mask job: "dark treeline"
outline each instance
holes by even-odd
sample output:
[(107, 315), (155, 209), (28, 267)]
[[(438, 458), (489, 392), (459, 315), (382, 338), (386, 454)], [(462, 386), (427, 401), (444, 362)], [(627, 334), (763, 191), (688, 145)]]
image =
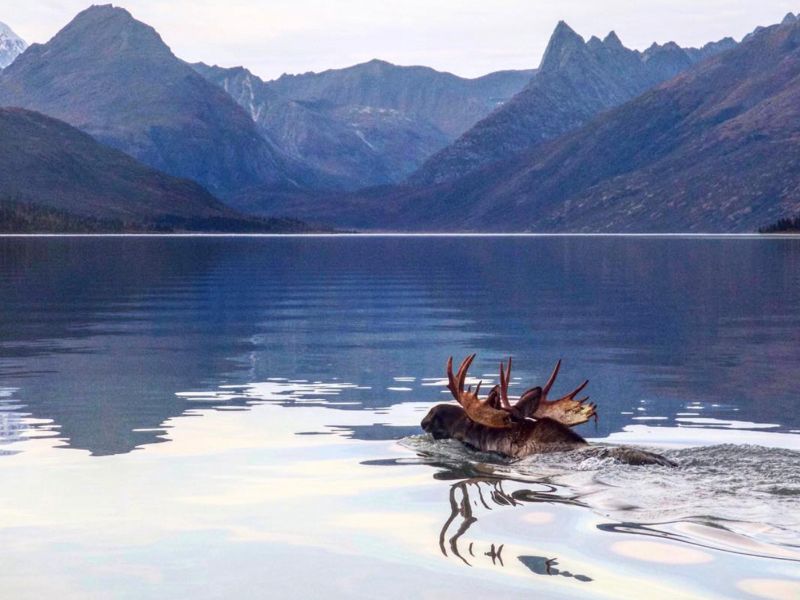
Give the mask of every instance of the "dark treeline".
[(31, 203), (8, 200), (0, 200), (0, 233), (175, 233), (184, 232), (233, 233), (303, 233), (311, 231), (305, 223), (289, 219), (263, 218), (203, 217), (188, 218), (173, 216), (161, 217), (151, 222), (130, 222), (114, 219), (101, 219), (83, 216), (57, 209)]
[(114, 233), (143, 231), (142, 228), (116, 220), (105, 220), (77, 215), (61, 210), (28, 203), (6, 200), (0, 200), (0, 232), (5, 233)]
[(792, 218), (783, 218), (771, 225), (760, 228), (759, 232), (768, 234), (771, 233), (800, 233), (800, 216)]

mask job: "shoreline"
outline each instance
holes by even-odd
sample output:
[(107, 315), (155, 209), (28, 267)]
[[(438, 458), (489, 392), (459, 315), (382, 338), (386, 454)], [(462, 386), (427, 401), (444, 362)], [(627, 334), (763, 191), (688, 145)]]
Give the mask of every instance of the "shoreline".
[(440, 232), (424, 233), (414, 232), (316, 233), (209, 233), (198, 232), (194, 233), (0, 233), (0, 238), (41, 238), (58, 237), (81, 238), (262, 238), (578, 238), (601, 238), (724, 239), (780, 240), (800, 239), (800, 233), (706, 233), (677, 232), (673, 233), (498, 233), (476, 233), (472, 232), (454, 233)]

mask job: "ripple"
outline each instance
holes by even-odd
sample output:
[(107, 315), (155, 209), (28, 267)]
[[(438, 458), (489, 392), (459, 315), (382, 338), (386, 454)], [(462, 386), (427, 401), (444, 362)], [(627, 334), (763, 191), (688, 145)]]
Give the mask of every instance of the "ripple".
[(556, 494), (624, 524), (624, 531), (675, 538), (695, 545), (744, 554), (769, 557), (800, 562), (797, 541), (800, 537), (800, 452), (786, 449), (734, 444), (678, 449), (660, 450), (663, 455), (677, 464), (676, 468), (625, 465), (610, 457), (596, 454), (597, 446), (566, 452), (537, 455), (519, 461), (505, 460), (491, 454), (472, 452), (460, 443), (450, 440), (442, 442), (425, 435), (407, 438), (402, 443), (417, 452), (423, 460), (437, 466), (447, 465), (454, 477), (492, 477), (536, 484), (546, 483), (555, 486)]
[(176, 396), (190, 402), (217, 403), (223, 404), (235, 400), (247, 403), (274, 402), (286, 404), (311, 404), (325, 406), (359, 405), (359, 401), (338, 399), (344, 392), (356, 390), (369, 390), (369, 387), (345, 382), (330, 382), (298, 380), (290, 380), (282, 378), (269, 378), (268, 380), (244, 385), (230, 385), (220, 386), (217, 390), (177, 392)]

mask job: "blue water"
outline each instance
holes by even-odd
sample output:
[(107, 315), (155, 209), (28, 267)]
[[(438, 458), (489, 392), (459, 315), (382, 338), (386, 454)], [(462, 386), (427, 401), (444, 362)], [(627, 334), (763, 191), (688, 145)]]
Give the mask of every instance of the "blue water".
[[(267, 588), (288, 597), (406, 597), (410, 595), (506, 597), (525, 591), (553, 597), (797, 597), (800, 559), (800, 391), (800, 240), (715, 238), (169, 237), (75, 238), (0, 238), (0, 490), (0, 584), (16, 598), (75, 597), (141, 598), (175, 596), (261, 598)], [(417, 423), (436, 401), (449, 401), (441, 381), (447, 356), (478, 352), (473, 374), (490, 381), (503, 357), (514, 355), (514, 393), (543, 382), (557, 359), (565, 359), (557, 393), (588, 379), (601, 419), (578, 430), (598, 442), (656, 446), (683, 465), (673, 473), (638, 470), (569, 456), (507, 465), (423, 437)], [(456, 557), (442, 527), (454, 513), (452, 532), (469, 520)], [(465, 489), (474, 514), (464, 515)]]

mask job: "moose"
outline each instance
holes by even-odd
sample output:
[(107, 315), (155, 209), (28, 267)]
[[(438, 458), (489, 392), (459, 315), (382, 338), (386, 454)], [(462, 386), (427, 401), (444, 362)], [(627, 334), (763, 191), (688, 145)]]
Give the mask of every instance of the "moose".
[[(473, 353), (463, 361), (456, 374), (453, 373), (453, 357), (447, 360), (448, 389), (459, 405), (441, 404), (433, 407), (421, 422), (422, 428), (437, 440), (455, 439), (478, 451), (495, 453), (513, 459), (520, 459), (536, 454), (589, 448), (588, 442), (571, 428), (597, 418), (597, 406), (586, 397), (577, 398), (590, 382), (586, 381), (568, 394), (552, 401), (548, 397), (563, 363), (559, 360), (544, 387), (535, 387), (528, 390), (512, 405), (507, 394), (511, 378), (512, 359), (500, 365), (499, 383), (493, 387), (485, 398), (480, 398), (481, 381), (473, 392), (472, 386), (465, 389), (468, 370), (477, 356)], [(627, 464), (673, 466), (672, 462), (662, 456), (639, 449), (623, 447), (595, 447), (597, 457), (610, 457)]]

